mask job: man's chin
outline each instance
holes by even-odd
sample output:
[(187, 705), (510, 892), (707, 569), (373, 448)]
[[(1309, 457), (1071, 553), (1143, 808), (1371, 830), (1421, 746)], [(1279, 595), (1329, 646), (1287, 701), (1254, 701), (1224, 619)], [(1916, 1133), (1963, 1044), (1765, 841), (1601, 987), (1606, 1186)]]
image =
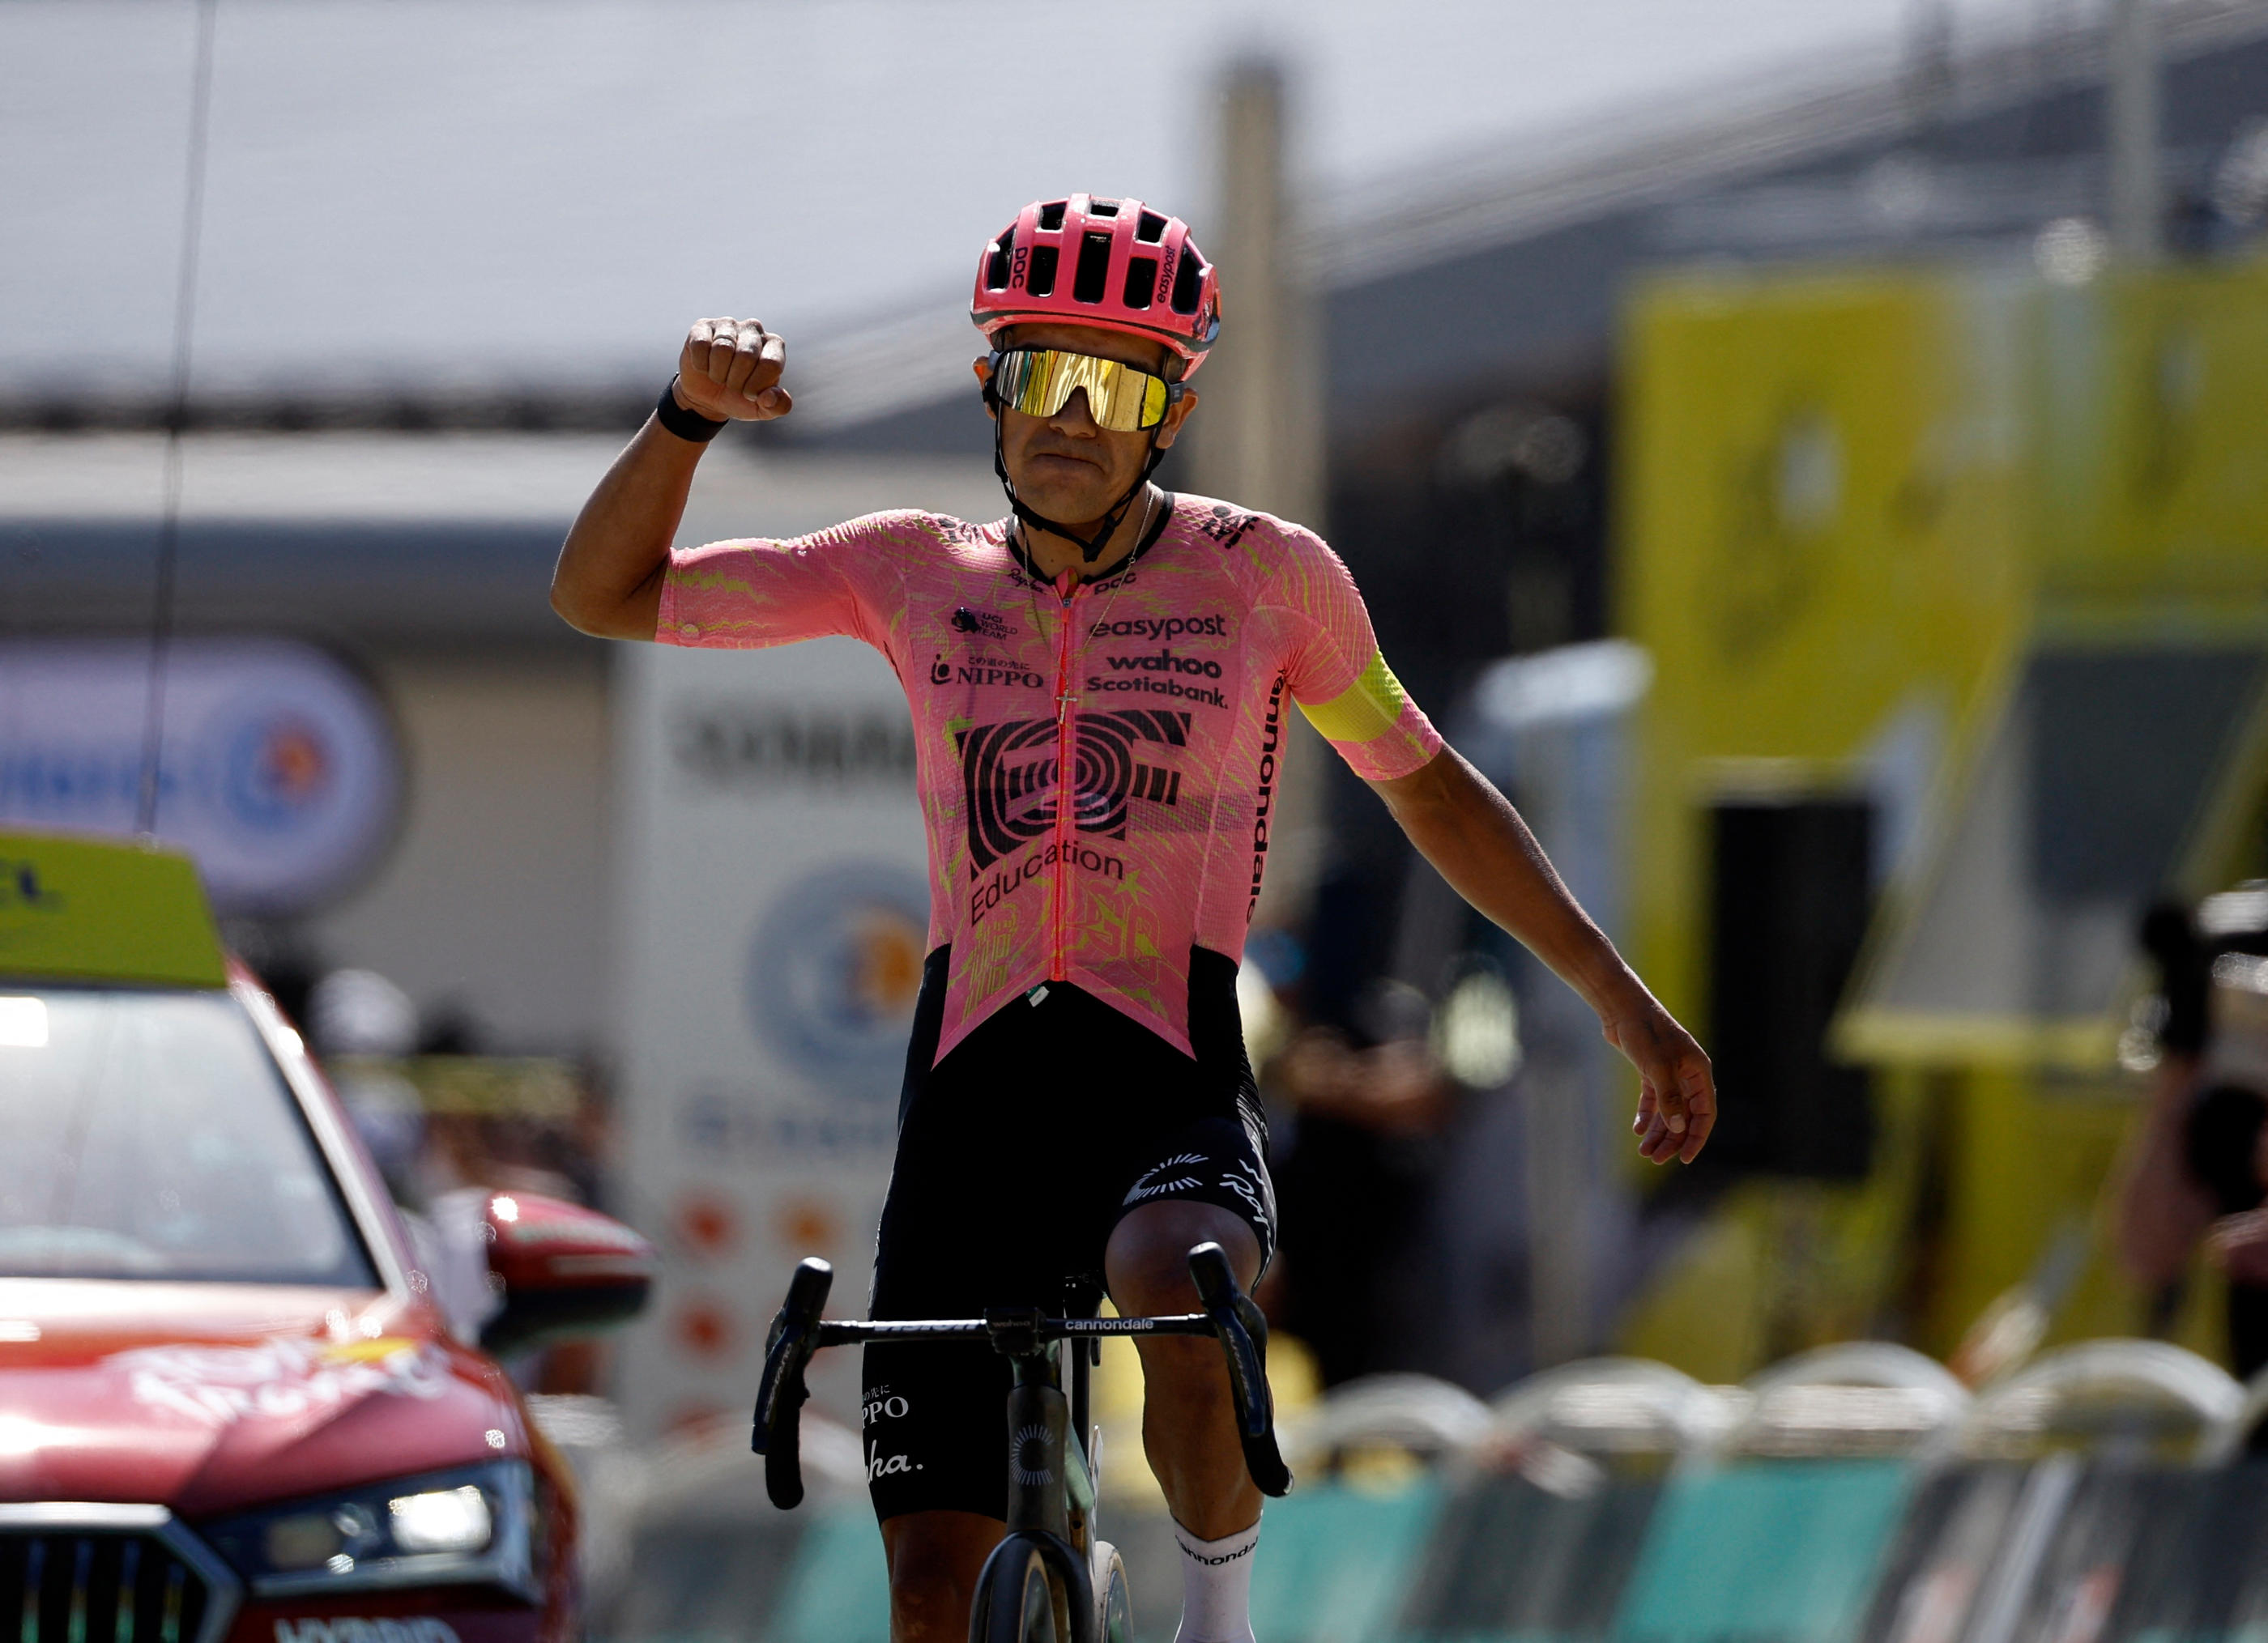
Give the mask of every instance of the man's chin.
[(1075, 487), (1049, 485), (1042, 479), (1039, 482), (1017, 484), (1017, 495), (1026, 507), (1047, 518), (1085, 531), (1099, 524), (1116, 497), (1099, 495), (1095, 487), (1086, 484)]

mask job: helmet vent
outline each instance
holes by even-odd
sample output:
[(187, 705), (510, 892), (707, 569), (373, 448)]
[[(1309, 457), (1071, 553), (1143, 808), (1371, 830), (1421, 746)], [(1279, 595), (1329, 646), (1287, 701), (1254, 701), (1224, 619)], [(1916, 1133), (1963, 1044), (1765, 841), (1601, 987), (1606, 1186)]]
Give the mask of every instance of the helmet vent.
[(1032, 251), (1027, 288), (1029, 296), (1042, 297), (1051, 295), (1056, 286), (1059, 256), (1058, 249), (1054, 246), (1036, 246)]
[(1151, 306), (1158, 269), (1157, 259), (1136, 257), (1130, 260), (1124, 282), (1122, 299), (1124, 306), (1133, 309), (1145, 309)]
[(1075, 301), (1099, 304), (1103, 300), (1114, 236), (1108, 231), (1090, 231), (1083, 235), (1075, 273), (1072, 297)]
[(1013, 235), (1012, 230), (994, 243), (988, 259), (984, 282), (987, 290), (1005, 290), (1010, 278), (1010, 255)]
[(1051, 232), (1060, 231), (1063, 226), (1067, 206), (1067, 201), (1057, 201), (1042, 204), (1039, 209), (1037, 227), (1040, 231)]
[(1204, 267), (1201, 257), (1194, 245), (1187, 245), (1178, 262), (1172, 291), (1171, 306), (1175, 312), (1190, 315), (1196, 312), (1198, 303)]
[(1120, 202), (1091, 198), (1087, 213), (1093, 216), (1115, 217), (1119, 214)]
[(1136, 238), (1138, 242), (1149, 244), (1160, 244), (1167, 226), (1167, 219), (1152, 212), (1145, 210), (1138, 215)]

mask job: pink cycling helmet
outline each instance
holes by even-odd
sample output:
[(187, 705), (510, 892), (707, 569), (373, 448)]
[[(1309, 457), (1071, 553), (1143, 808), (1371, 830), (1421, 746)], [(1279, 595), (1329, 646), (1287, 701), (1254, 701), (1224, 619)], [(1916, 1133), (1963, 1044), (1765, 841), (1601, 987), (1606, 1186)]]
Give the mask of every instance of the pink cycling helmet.
[(1204, 258), (1182, 220), (1152, 211), (1137, 200), (1098, 199), (1084, 194), (1027, 205), (984, 251), (976, 282), (970, 317), (989, 338), (1017, 323), (1051, 322), (1090, 326), (1162, 341), (1184, 361), (1183, 377), (1195, 372), (1219, 333), (1219, 292), (1216, 269)]

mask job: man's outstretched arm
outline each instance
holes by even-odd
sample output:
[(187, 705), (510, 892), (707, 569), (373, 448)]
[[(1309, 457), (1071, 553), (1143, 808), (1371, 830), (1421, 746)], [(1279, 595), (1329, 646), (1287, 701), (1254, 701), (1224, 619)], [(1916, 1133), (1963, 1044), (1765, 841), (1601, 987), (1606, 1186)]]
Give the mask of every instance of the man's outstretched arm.
[(1642, 1155), (1658, 1163), (1675, 1156), (1689, 1163), (1698, 1155), (1714, 1123), (1716, 1099), (1709, 1058), (1653, 996), (1570, 894), (1513, 805), (1452, 748), (1445, 746), (1428, 764), (1407, 776), (1371, 782), (1417, 848), (1467, 901), (1526, 945), (1584, 998), (1601, 1019), (1603, 1035), (1635, 1065), (1642, 1081), (1634, 1128)]
[[(668, 557), (703, 444), (673, 435), (651, 415), (589, 497), (567, 536), (555, 570), (550, 599), (555, 611), (575, 627), (597, 637), (652, 640)], [(792, 409), (792, 396), (778, 385), (784, 364), (784, 342), (756, 322), (721, 319), (696, 322), (681, 348), (674, 392), (680, 407), (715, 421), (776, 419)]]

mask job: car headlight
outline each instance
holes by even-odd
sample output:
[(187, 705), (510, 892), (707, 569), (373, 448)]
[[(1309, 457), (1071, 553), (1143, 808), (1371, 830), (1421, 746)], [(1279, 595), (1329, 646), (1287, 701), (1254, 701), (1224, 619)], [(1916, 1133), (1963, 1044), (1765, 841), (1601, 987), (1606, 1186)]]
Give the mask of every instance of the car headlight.
[(254, 1596), (280, 1596), (434, 1585), (491, 1584), (534, 1602), (538, 1594), (533, 1575), (530, 1474), (526, 1463), (512, 1459), (402, 1478), (269, 1507), (204, 1526), (202, 1533), (246, 1579)]

